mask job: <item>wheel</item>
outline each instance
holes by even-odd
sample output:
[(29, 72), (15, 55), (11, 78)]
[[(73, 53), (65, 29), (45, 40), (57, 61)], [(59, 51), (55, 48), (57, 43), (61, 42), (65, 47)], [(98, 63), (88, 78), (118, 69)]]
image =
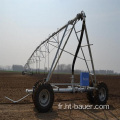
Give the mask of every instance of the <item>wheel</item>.
[(107, 86), (104, 82), (100, 82), (97, 86), (98, 90), (95, 91), (95, 95), (94, 99), (96, 104), (99, 105), (103, 105), (107, 103), (108, 97), (108, 90)]
[[(87, 99), (89, 100), (89, 103), (93, 104), (94, 102), (94, 92), (92, 91), (88, 91), (86, 95), (87, 95)], [(93, 87), (93, 85), (91, 81), (90, 83), (90, 87)]]
[(43, 84), (43, 80), (39, 80), (34, 84), (33, 89), (32, 99), (34, 102), (34, 97), (33, 97), (35, 90), (36, 92), (36, 88), (38, 88), (38, 87), (42, 82)]
[(54, 100), (54, 94), (53, 89), (51, 85), (47, 83), (43, 84), (45, 83), (41, 83), (35, 90), (33, 96), (33, 101), (35, 106), (39, 113), (40, 112), (48, 112), (52, 107)]
[(25, 75), (25, 73), (26, 72), (22, 71), (22, 75)]
[[(97, 89), (97, 90), (92, 91), (88, 91), (87, 93), (87, 97), (90, 103), (92, 104), (103, 105), (107, 103), (108, 97), (108, 90), (107, 86), (104, 82), (100, 82), (99, 84), (98, 82)], [(90, 87), (93, 87), (93, 85), (91, 81), (90, 83)]]

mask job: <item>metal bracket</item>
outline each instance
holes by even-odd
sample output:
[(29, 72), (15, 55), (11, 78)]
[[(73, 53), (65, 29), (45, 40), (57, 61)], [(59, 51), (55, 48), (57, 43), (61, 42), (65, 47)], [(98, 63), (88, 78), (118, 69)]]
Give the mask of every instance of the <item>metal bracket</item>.
[(4, 97), (10, 101), (14, 102), (12, 103), (17, 103), (21, 101), (33, 93), (30, 93), (28, 94), (16, 101), (15, 101), (10, 98), (6, 96)]

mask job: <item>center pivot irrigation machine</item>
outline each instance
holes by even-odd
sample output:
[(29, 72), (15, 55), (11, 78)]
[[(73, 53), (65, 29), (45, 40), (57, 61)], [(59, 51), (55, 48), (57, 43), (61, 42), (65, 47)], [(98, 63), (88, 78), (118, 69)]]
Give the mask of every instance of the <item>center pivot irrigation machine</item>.
[[(6, 98), (14, 102), (18, 102), (20, 101), (29, 95), (32, 94), (32, 98), (35, 106), (38, 111), (41, 112), (46, 112), (51, 109), (54, 101), (54, 93), (68, 93), (85, 92), (87, 93), (87, 97), (90, 102), (91, 103), (95, 104), (100, 105), (106, 104), (108, 99), (108, 89), (106, 84), (102, 82), (97, 83), (96, 77), (93, 60), (92, 56), (91, 47), (89, 46), (93, 45), (89, 43), (89, 40), (86, 26), (86, 22), (85, 20), (86, 16), (84, 12), (82, 11), (81, 13), (77, 14), (77, 16), (73, 19), (69, 21), (68, 22), (68, 23), (61, 28), (59, 29), (51, 35), (36, 48), (28, 60), (24, 67), (24, 72), (21, 73), (24, 74), (31, 74), (35, 72), (36, 69), (36, 74), (37, 73), (40, 73), (41, 70), (43, 74), (43, 67), (46, 74), (46, 78), (41, 81), (36, 82), (32, 89), (26, 89), (26, 93), (30, 93), (17, 101), (13, 101), (13, 100), (7, 97)], [(65, 83), (65, 80), (61, 80), (64, 81), (63, 83), (50, 83), (51, 78), (53, 73), (56, 69), (57, 64), (59, 67), (59, 62), (61, 57), (64, 53), (68, 54), (73, 57), (72, 61), (71, 72), (71, 82), (67, 83)], [(80, 83), (75, 83), (75, 70), (74, 70), (77, 59), (80, 60), (80, 59), (84, 61), (85, 65), (87, 68), (88, 72), (81, 72), (80, 75)], [(74, 33), (74, 39), (76, 36), (77, 40), (77, 44), (73, 41), (72, 42), (68, 47), (69, 51), (65, 50), (65, 48), (69, 41), (72, 33)], [(83, 50), (86, 46), (90, 60), (87, 60)], [(86, 42), (87, 44), (82, 46), (83, 38), (84, 32), (86, 37)], [(81, 25), (83, 29), (77, 31), (76, 29), (80, 27), (76, 25), (81, 22), (78, 21), (82, 21)], [(78, 56), (80, 49), (82, 54), (83, 58), (82, 58)], [(71, 60), (65, 55), (64, 58), (67, 61)], [(49, 54), (52, 53), (53, 49), (56, 49), (57, 51), (51, 55)], [(91, 71), (89, 67), (88, 62), (90, 63), (91, 69)], [(59, 38), (60, 34), (62, 36), (60, 41)], [(75, 53), (73, 53), (73, 49), (75, 49)], [(71, 50), (72, 48), (72, 52), (68, 52)], [(44, 61), (42, 64), (40, 62)], [(35, 69), (34, 68), (35, 66), (37, 68)], [(68, 87), (63, 87), (63, 86), (67, 86)], [(80, 64), (76, 65), (79, 66), (79, 65)], [(50, 63), (51, 60), (51, 65)], [(50, 68), (48, 67), (51, 66)], [(72, 39), (73, 40), (73, 36)]]

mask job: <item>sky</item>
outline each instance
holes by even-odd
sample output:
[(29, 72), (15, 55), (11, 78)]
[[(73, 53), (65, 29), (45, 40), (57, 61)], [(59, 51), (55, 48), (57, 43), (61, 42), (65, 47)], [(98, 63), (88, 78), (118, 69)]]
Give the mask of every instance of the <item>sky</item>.
[(90, 41), (93, 45), (92, 47), (92, 51), (95, 67), (96, 69), (113, 70), (116, 72), (120, 72), (120, 53), (119, 55), (120, 47), (120, 0), (63, 0), (8, 0), (0, 0), (0, 65), (2, 66), (11, 65), (15, 64), (24, 65), (34, 50), (41, 42), (47, 38), (49, 34), (51, 34), (64, 25), (70, 20), (72, 19), (79, 13), (83, 10), (86, 14), (86, 23), (89, 37)]

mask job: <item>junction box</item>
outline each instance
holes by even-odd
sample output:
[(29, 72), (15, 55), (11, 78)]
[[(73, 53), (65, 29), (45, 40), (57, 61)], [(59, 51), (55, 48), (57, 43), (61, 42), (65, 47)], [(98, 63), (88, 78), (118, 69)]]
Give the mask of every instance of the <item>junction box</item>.
[(89, 86), (89, 73), (87, 72), (81, 72), (80, 75), (80, 86)]

